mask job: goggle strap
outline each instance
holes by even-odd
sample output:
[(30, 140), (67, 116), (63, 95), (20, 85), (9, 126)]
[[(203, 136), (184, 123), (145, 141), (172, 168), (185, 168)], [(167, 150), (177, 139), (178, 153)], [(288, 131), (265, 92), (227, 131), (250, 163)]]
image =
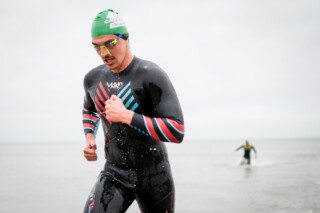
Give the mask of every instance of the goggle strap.
[(111, 42), (114, 44), (116, 44), (122, 35), (123, 34), (119, 34), (117, 38), (118, 39), (116, 39), (113, 41)]

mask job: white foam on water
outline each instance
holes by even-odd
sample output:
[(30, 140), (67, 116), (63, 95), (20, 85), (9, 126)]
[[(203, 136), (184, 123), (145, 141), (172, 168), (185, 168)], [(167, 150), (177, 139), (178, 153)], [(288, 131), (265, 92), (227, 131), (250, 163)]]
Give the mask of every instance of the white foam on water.
[(269, 160), (263, 159), (259, 159), (251, 158), (251, 165), (243, 164), (243, 160), (244, 161), (246, 160), (244, 159), (242, 158), (243, 157), (239, 158), (235, 160), (232, 161), (230, 165), (233, 166), (248, 166), (259, 167), (263, 167), (274, 166), (275, 164), (274, 162)]

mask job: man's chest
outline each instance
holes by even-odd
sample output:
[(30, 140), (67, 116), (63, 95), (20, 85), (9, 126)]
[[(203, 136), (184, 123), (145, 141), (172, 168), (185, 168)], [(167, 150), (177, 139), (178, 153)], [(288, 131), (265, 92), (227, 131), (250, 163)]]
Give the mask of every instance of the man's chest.
[(138, 98), (135, 93), (135, 88), (139, 87), (135, 82), (135, 84), (129, 79), (122, 79), (111, 78), (107, 79), (100, 79), (92, 86), (90, 91), (90, 95), (92, 99), (95, 104), (96, 109), (100, 112), (104, 112), (105, 110), (105, 102), (113, 95), (115, 95), (121, 99), (123, 103), (126, 108), (131, 110), (134, 111), (139, 107)]

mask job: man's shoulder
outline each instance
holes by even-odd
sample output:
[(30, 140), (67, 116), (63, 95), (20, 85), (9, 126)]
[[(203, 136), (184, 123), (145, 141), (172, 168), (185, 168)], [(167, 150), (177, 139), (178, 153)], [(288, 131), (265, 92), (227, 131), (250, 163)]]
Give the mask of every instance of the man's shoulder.
[(94, 68), (87, 72), (87, 74), (86, 74), (84, 79), (86, 80), (84, 81), (89, 80), (92, 78), (93, 78), (97, 77), (105, 68), (105, 65), (103, 64), (101, 65), (100, 65)]
[(138, 74), (142, 74), (147, 78), (156, 78), (162, 76), (166, 76), (166, 74), (165, 72), (160, 66), (153, 62), (148, 60), (142, 59), (138, 59), (139, 63), (138, 64), (139, 67), (136, 72)]
[(140, 70), (147, 71), (147, 72), (151, 72), (159, 70), (162, 70), (157, 64), (151, 61), (142, 59), (138, 59), (140, 62)]
[(103, 64), (100, 65), (94, 68), (87, 72), (86, 76), (96, 75), (101, 73), (105, 68), (105, 65)]
[(99, 78), (100, 75), (101, 77), (101, 74), (104, 70), (106, 68), (104, 64), (100, 65), (92, 69), (88, 72), (87, 73), (84, 78), (84, 84), (86, 88), (92, 87), (90, 86), (96, 83), (96, 82)]

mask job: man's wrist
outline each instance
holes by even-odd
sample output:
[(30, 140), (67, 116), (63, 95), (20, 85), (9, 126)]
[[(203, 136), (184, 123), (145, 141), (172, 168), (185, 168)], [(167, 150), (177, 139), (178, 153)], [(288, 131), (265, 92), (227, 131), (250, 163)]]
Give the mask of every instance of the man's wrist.
[(88, 133), (84, 136), (86, 137), (86, 141), (88, 141), (94, 139), (95, 139), (95, 138), (94, 134), (90, 133)]
[(122, 123), (124, 123), (130, 126), (131, 124), (134, 113), (133, 111), (126, 109), (122, 116)]

